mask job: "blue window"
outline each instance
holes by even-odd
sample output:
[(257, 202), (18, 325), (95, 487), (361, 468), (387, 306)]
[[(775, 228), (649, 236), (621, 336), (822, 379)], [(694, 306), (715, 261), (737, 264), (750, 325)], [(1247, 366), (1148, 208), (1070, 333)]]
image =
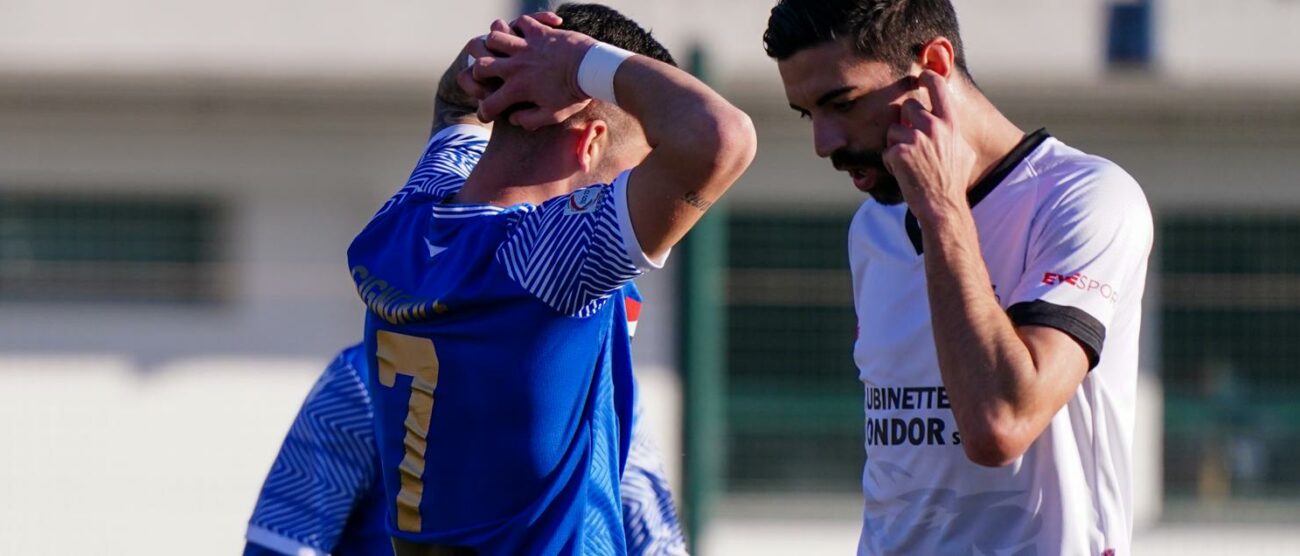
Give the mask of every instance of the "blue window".
[(1114, 3), (1110, 6), (1108, 24), (1107, 59), (1108, 65), (1113, 68), (1144, 68), (1150, 66), (1152, 55), (1152, 8), (1150, 0), (1134, 0)]

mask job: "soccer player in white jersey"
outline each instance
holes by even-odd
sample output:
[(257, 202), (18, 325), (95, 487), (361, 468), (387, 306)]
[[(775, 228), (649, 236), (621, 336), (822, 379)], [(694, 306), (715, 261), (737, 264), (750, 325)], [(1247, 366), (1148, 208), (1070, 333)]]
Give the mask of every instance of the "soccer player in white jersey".
[(849, 251), (859, 332), (853, 352), (865, 390), (864, 520), (859, 554), (1106, 555), (1131, 553), (1131, 464), (1140, 310), (1153, 228), (1148, 207), (1139, 185), (1113, 162), (1075, 150), (1041, 130), (1027, 134), (1010, 121), (983, 95), (968, 73), (954, 9), (948, 0), (781, 0), (772, 11), (764, 38), (766, 53), (776, 60), (790, 106), (812, 122), (816, 153), (851, 175), (855, 186), (869, 195), (851, 222)]

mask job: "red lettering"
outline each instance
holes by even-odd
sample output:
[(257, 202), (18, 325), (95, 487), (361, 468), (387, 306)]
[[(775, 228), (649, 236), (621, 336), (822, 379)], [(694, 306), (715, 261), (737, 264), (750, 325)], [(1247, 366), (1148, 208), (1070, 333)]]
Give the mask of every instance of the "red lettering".
[(1048, 285), (1069, 284), (1084, 292), (1094, 292), (1113, 303), (1118, 302), (1119, 294), (1112, 285), (1091, 278), (1081, 273), (1068, 275), (1054, 272), (1045, 272), (1041, 283)]

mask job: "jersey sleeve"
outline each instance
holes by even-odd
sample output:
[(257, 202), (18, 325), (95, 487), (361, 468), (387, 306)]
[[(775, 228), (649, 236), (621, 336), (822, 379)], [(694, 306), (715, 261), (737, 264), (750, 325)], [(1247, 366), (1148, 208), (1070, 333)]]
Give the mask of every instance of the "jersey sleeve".
[(627, 206), (627, 181), (629, 172), (624, 172), (611, 184), (590, 186), (550, 200), (532, 210), (522, 213), (497, 252), (497, 258), (512, 280), (557, 311), (568, 316), (585, 317), (595, 312), (610, 296), (643, 272), (662, 267), (668, 254), (653, 260), (643, 252), (633, 231)]
[(357, 368), (359, 346), (340, 354), (327, 368), (309, 393), (287, 435), (262, 488), (246, 533), (247, 542), (282, 554), (327, 554), (335, 548), (355, 507), (379, 476), (378, 457), (372, 425), (373, 412), (369, 396)]
[(451, 126), (440, 131), (431, 138), (406, 183), (379, 211), (376, 216), (382, 215), (415, 196), (422, 194), (441, 197), (454, 193), (461, 187), (481, 157), (490, 136), (489, 130), (481, 126), (463, 124)]
[(1120, 303), (1141, 303), (1140, 292), (1128, 295), (1142, 283), (1153, 236), (1151, 215), (1145, 198), (1136, 182), (1118, 167), (1103, 161), (1063, 176), (1047, 193), (1032, 226), (1024, 273), (1012, 293), (1008, 313), (1014, 324), (1048, 326), (1066, 333), (1079, 343), (1087, 355), (1090, 369), (1099, 363), (1108, 328)]
[(629, 556), (651, 555), (666, 556), (687, 555), (687, 547), (664, 468), (660, 452), (644, 428), (638, 405), (633, 421), (631, 446), (625, 471), (622, 477), (620, 487), (625, 534)]

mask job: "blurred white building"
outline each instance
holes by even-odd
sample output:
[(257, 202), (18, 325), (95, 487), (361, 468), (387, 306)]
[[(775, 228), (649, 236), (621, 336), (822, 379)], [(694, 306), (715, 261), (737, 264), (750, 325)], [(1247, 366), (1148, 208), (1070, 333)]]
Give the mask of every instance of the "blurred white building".
[[(182, 543), (192, 552), (232, 553), (274, 448), (312, 378), (335, 351), (359, 339), (361, 311), (345, 269), (345, 247), (373, 211), (405, 178), (427, 138), (434, 82), (466, 39), (519, 9), (515, 0), (465, 2), (175, 1), (12, 0), (0, 4), (0, 401), (8, 419), (0, 434), (11, 455), (0, 467), (0, 493), (13, 534), (0, 535), (1, 553), (166, 552)], [(972, 74), (998, 105), (1029, 131), (1044, 126), (1070, 144), (1116, 160), (1142, 183), (1159, 218), (1295, 219), (1300, 212), (1300, 63), (1289, 36), (1300, 26), (1300, 2), (1280, 0), (1118, 2), (1098, 0), (957, 0)], [(715, 85), (755, 117), (761, 140), (759, 158), (730, 198), (738, 222), (778, 212), (835, 224), (862, 200), (842, 176), (812, 154), (809, 130), (788, 108), (773, 64), (760, 49), (770, 3), (747, 0), (610, 1), (654, 30), (682, 60), (699, 48)], [(641, 283), (648, 302), (635, 348), (668, 454), (678, 454), (677, 275), (672, 265)], [(1300, 302), (1287, 283), (1189, 273), (1166, 284), (1152, 280), (1146, 366), (1160, 370), (1161, 307), (1250, 306), (1250, 291), (1272, 286), (1271, 306), (1295, 310)], [(1231, 465), (1199, 460), (1190, 481), (1202, 495), (1236, 485)], [(832, 547), (854, 545), (855, 502), (852, 483), (838, 498), (849, 520), (824, 526), (854, 536)], [(725, 521), (718, 534), (770, 541), (741, 521)], [(1158, 442), (1146, 461), (1154, 484), (1144, 495), (1160, 499)], [(177, 449), (224, 454), (219, 458), (175, 458)], [(96, 522), (94, 538), (67, 534), (83, 522)], [(178, 518), (198, 506), (200, 522)], [(743, 551), (718, 539), (711, 547)], [(746, 386), (743, 368), (732, 385)], [(674, 476), (682, 460), (670, 455)]]

